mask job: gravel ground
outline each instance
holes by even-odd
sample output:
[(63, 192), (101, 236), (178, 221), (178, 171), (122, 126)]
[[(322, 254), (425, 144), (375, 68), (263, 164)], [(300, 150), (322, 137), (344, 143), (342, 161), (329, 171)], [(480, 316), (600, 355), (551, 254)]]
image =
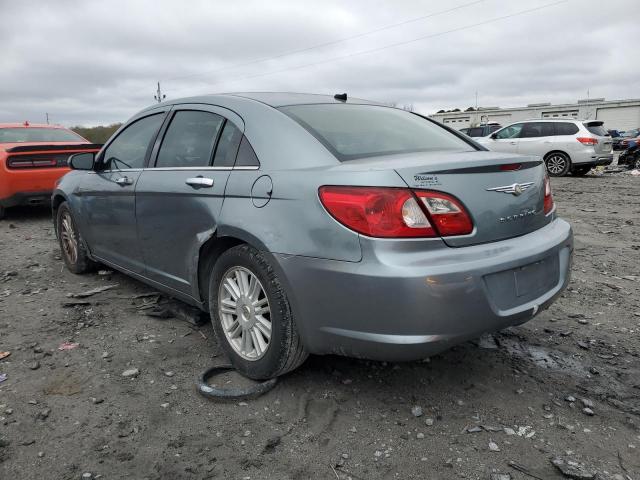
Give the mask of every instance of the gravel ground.
[[(640, 238), (640, 178), (620, 173), (552, 180), (560, 215), (572, 222), (577, 242), (571, 286), (549, 310), (528, 323), (460, 346), (425, 361), (399, 364), (369, 362), (337, 357), (311, 357), (301, 368), (281, 379), (275, 389), (254, 401), (224, 403), (208, 401), (195, 393), (195, 378), (206, 367), (224, 361), (209, 324), (198, 328), (181, 319), (146, 316), (147, 306), (164, 298), (135, 296), (154, 291), (119, 273), (72, 275), (63, 266), (47, 210), (12, 210), (0, 225), (0, 351), (12, 352), (0, 362), (0, 428), (0, 478), (31, 479), (127, 478), (140, 479), (370, 479), (457, 478), (501, 480), (575, 478), (640, 479)], [(83, 299), (66, 296), (109, 284), (116, 287)], [(230, 375), (223, 382), (239, 382)]]

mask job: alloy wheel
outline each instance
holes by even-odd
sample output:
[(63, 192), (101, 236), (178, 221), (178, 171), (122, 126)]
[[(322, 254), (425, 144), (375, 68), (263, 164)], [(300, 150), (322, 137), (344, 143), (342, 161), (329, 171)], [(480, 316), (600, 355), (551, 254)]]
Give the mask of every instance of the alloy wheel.
[(565, 170), (567, 166), (567, 162), (566, 158), (560, 155), (553, 155), (547, 158), (547, 168), (549, 172), (553, 175), (558, 175), (562, 174)]
[(218, 311), (224, 333), (229, 343), (237, 354), (246, 360), (254, 361), (263, 357), (267, 351), (271, 340), (272, 328), (269, 300), (259, 279), (247, 268), (237, 266), (231, 268), (223, 275), (218, 292)]
[(70, 213), (67, 211), (62, 214), (60, 229), (60, 236), (64, 253), (70, 263), (75, 264), (78, 258), (78, 246), (72, 219)]

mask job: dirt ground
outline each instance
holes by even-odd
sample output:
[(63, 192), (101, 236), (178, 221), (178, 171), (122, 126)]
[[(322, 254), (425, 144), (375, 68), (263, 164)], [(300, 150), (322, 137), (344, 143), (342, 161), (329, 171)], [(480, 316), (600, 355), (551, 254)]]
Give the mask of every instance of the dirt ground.
[[(158, 318), (145, 315), (154, 297), (135, 297), (150, 288), (119, 273), (74, 276), (63, 267), (47, 210), (13, 209), (0, 224), (0, 351), (12, 352), (0, 364), (0, 430), (0, 479), (336, 479), (559, 479), (563, 478), (640, 479), (640, 177), (617, 173), (552, 180), (560, 215), (573, 223), (576, 243), (572, 283), (560, 300), (528, 324), (471, 342), (424, 361), (399, 364), (369, 362), (337, 357), (311, 357), (301, 368), (281, 379), (274, 390), (252, 401), (217, 403), (197, 395), (194, 382), (205, 367), (224, 361), (209, 324), (198, 328), (178, 318)], [(81, 299), (66, 296), (107, 284), (118, 287)], [(138, 376), (124, 377), (122, 372), (138, 368)]]

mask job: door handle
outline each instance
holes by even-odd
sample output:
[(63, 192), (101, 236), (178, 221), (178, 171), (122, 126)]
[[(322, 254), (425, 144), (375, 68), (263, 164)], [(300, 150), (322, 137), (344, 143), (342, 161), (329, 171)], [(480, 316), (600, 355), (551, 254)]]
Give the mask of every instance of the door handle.
[(195, 188), (211, 188), (214, 184), (214, 179), (200, 176), (197, 177), (185, 179), (186, 184)]
[(125, 176), (123, 177), (121, 177), (115, 180), (116, 183), (121, 186), (126, 186), (131, 185), (133, 184), (133, 180)]
[(511, 145), (515, 145), (518, 143), (516, 142), (510, 142)]

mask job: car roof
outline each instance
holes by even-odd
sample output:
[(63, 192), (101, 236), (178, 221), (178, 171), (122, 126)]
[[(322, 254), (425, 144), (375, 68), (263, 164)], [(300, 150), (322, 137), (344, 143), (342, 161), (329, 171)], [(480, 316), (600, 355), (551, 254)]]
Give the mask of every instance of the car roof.
[(40, 128), (59, 129), (63, 129), (68, 130), (64, 127), (59, 125), (41, 124), (29, 123), (22, 122), (24, 123), (0, 123), (0, 128)]
[(221, 97), (240, 97), (257, 101), (275, 108), (294, 105), (319, 104), (341, 104), (345, 103), (352, 104), (383, 105), (380, 103), (362, 99), (348, 97), (346, 101), (336, 100), (333, 95), (287, 92), (240, 92), (236, 93), (229, 93), (205, 95), (193, 97), (177, 99), (165, 102), (171, 104), (185, 103), (185, 101), (207, 104), (214, 103)]

